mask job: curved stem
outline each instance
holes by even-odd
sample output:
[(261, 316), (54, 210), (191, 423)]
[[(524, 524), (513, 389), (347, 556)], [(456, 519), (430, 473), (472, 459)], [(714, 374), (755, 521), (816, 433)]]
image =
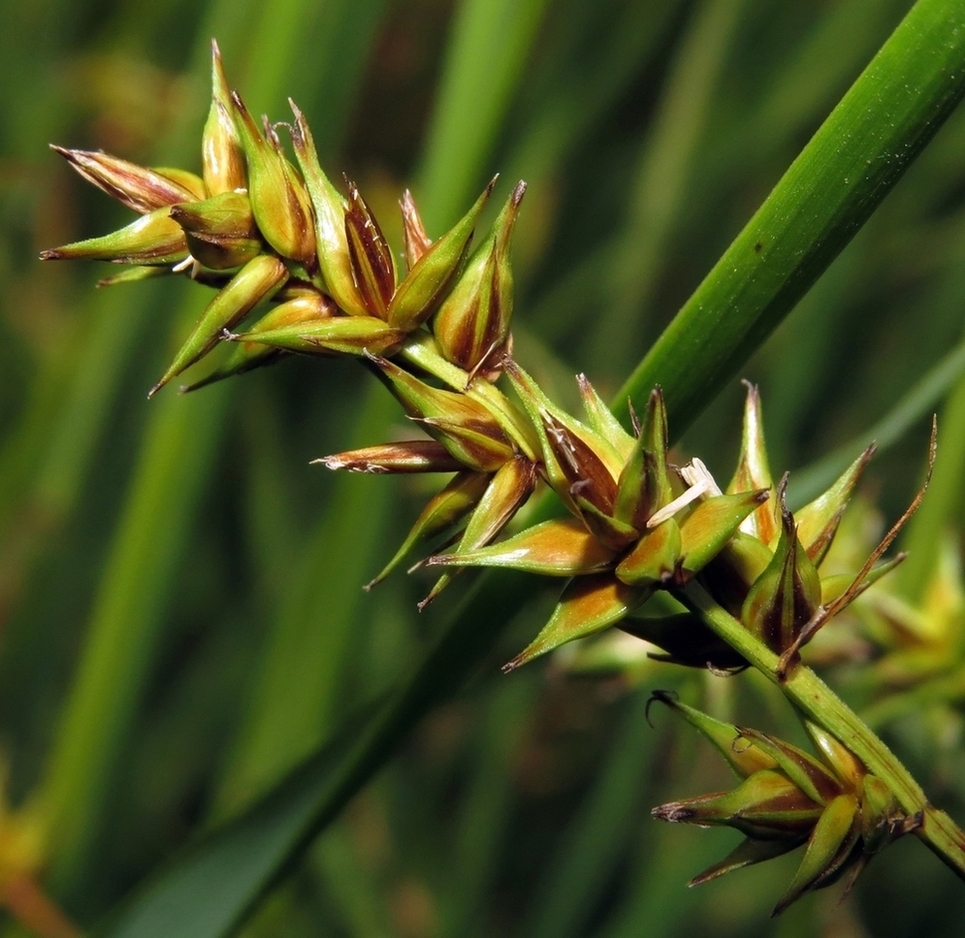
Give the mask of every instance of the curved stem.
[(924, 792), (910, 773), (884, 743), (809, 667), (799, 665), (783, 683), (778, 676), (779, 657), (747, 630), (741, 623), (715, 602), (699, 583), (693, 581), (684, 588), (680, 597), (718, 635), (777, 686), (802, 712), (841, 741), (862, 761), (869, 771), (888, 784), (899, 804), (909, 817), (921, 814), (922, 822), (915, 834), (957, 875), (965, 881), (965, 834), (947, 814), (929, 803)]

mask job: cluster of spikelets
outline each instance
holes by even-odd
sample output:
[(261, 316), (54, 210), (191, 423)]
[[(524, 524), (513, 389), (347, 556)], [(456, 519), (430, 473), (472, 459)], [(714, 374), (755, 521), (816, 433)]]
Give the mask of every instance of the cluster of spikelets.
[(804, 844), (804, 854), (792, 882), (772, 913), (777, 915), (807, 891), (830, 885), (850, 870), (848, 889), (872, 857), (891, 842), (921, 825), (922, 817), (904, 815), (887, 785), (873, 774), (839, 741), (809, 720), (802, 721), (820, 759), (789, 743), (757, 731), (724, 723), (677, 701), (672, 694), (657, 691), (651, 699), (665, 703), (701, 732), (717, 749), (741, 781), (736, 789), (654, 807), (653, 816), (666, 821), (735, 828), (746, 837), (732, 852), (693, 879), (690, 885), (703, 883), (731, 871), (783, 855)]
[[(394, 257), (371, 210), (351, 181), (346, 198), (333, 186), (320, 167), (309, 127), (293, 102), (294, 124), (273, 125), (265, 118), (260, 129), (237, 93), (229, 90), (216, 45), (213, 51), (213, 96), (202, 144), (203, 176), (179, 169), (142, 167), (102, 153), (55, 148), (87, 179), (142, 216), (118, 232), (43, 252), (43, 259), (100, 259), (130, 266), (125, 272), (101, 282), (108, 285), (180, 272), (219, 289), (151, 394), (209, 353), (223, 339), (238, 343), (233, 355), (201, 384), (265, 364), (288, 352), (359, 355), (391, 353), (433, 316), (436, 348), (448, 362), (474, 373), (496, 367), (508, 336), (512, 283), (507, 257), (513, 226), (525, 186), (517, 186), (495, 224), (491, 237), (470, 257), (469, 251), (475, 226), (494, 186), (489, 185), (463, 219), (435, 243), (428, 238), (410, 194), (402, 198), (407, 273), (399, 277)], [(270, 301), (274, 306), (239, 333), (232, 332), (257, 306)], [(286, 158), (278, 132), (284, 127), (290, 134), (298, 169)]]
[[(775, 486), (768, 467), (758, 393), (748, 385), (742, 450), (735, 475), (723, 492), (698, 458), (680, 467), (671, 462), (665, 404), (656, 388), (630, 432), (620, 424), (584, 377), (578, 379), (585, 417), (579, 421), (554, 404), (512, 357), (510, 240), (525, 185), (517, 185), (481, 246), (471, 251), (474, 229), (493, 188), (491, 184), (453, 229), (433, 242), (426, 234), (411, 195), (402, 197), (406, 274), (401, 276), (378, 222), (353, 183), (343, 196), (322, 172), (305, 119), (293, 104), (294, 124), (257, 126), (237, 93), (230, 93), (215, 46), (212, 107), (203, 133), (203, 176), (175, 169), (146, 169), (101, 153), (59, 149), (83, 176), (142, 215), (136, 222), (112, 234), (45, 252), (45, 258), (99, 258), (130, 266), (106, 284), (181, 273), (218, 290), (151, 394), (226, 341), (231, 348), (223, 363), (192, 388), (272, 362), (292, 353), (356, 356), (383, 381), (424, 435), (321, 459), (329, 468), (381, 473), (452, 473), (423, 510), (405, 541), (370, 587), (417, 552), (430, 552), (424, 563), (444, 569), (425, 601), (433, 600), (461, 567), (503, 567), (569, 580), (549, 622), (507, 669), (615, 624), (663, 649), (666, 660), (718, 670), (740, 670), (748, 663), (692, 613), (632, 616), (660, 591), (687, 605), (687, 589), (695, 583), (781, 658), (780, 672), (796, 667), (799, 649), (829, 620), (900, 559), (877, 563), (901, 526), (897, 524), (861, 567), (849, 575), (822, 576), (821, 567), (852, 492), (872, 451), (866, 451), (826, 493), (792, 516), (785, 502), (785, 479)], [(737, 826), (750, 839), (703, 878), (779, 854), (806, 842), (805, 860), (780, 909), (806, 890), (819, 887), (916, 823), (898, 812), (890, 794), (840, 743), (809, 726), (826, 764), (761, 733), (725, 728), (676, 703), (674, 707), (709, 736), (746, 780), (735, 793), (658, 808), (664, 819)], [(569, 515), (543, 521), (498, 542), (497, 537), (541, 483), (552, 489)], [(297, 167), (286, 156), (277, 131), (288, 129)], [(504, 373), (516, 394), (511, 398), (496, 385)]]

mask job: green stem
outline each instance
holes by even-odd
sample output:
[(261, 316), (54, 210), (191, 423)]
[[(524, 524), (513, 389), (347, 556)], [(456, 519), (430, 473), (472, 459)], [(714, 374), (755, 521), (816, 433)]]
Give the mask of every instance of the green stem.
[(869, 771), (888, 784), (899, 804), (908, 816), (921, 815), (922, 823), (915, 833), (948, 867), (965, 881), (965, 834), (947, 814), (929, 803), (924, 792), (901, 762), (861, 719), (809, 668), (799, 665), (783, 683), (778, 676), (779, 657), (754, 636), (736, 619), (719, 606), (697, 582), (691, 582), (684, 590), (681, 598), (700, 615), (710, 628), (776, 685), (802, 712), (841, 741), (862, 761)]

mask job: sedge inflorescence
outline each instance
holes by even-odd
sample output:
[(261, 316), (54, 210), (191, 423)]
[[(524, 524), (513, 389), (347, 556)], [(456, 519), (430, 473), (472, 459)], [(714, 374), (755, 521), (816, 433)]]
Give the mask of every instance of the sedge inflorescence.
[[(628, 429), (620, 423), (584, 376), (577, 378), (583, 411), (579, 420), (554, 403), (513, 357), (511, 240), (526, 184), (516, 184), (482, 243), (474, 244), (477, 224), (494, 189), (495, 179), (450, 231), (432, 240), (410, 193), (403, 194), (404, 263), (398, 263), (374, 214), (352, 181), (341, 191), (322, 170), (306, 119), (293, 102), (291, 124), (257, 123), (229, 84), (214, 46), (212, 103), (202, 140), (202, 175), (171, 168), (148, 169), (105, 154), (56, 148), (80, 174), (141, 216), (115, 233), (43, 252), (46, 259), (89, 258), (127, 265), (106, 285), (159, 276), (183, 275), (217, 291), (150, 393), (154, 394), (221, 345), (230, 347), (221, 364), (189, 385), (191, 389), (296, 355), (354, 356), (384, 383), (422, 433), (419, 437), (330, 455), (318, 461), (333, 469), (378, 473), (447, 473), (447, 480), (423, 509), (409, 534), (370, 587), (419, 552), (440, 575), (422, 604), (434, 599), (463, 567), (502, 567), (566, 580), (561, 597), (545, 626), (507, 669), (614, 625), (651, 643), (671, 662), (729, 673), (749, 666), (744, 656), (710, 629), (688, 600), (694, 583), (779, 658), (782, 679), (799, 664), (799, 650), (824, 624), (901, 559), (878, 562), (898, 531), (897, 524), (864, 564), (848, 574), (822, 575), (822, 565), (871, 449), (862, 454), (826, 492), (793, 515), (786, 503), (786, 479), (773, 480), (765, 446), (759, 393), (748, 384), (739, 466), (722, 489), (698, 457), (680, 466), (671, 455), (666, 403), (656, 387)], [(673, 707), (713, 740), (745, 780), (736, 793), (676, 803), (655, 810), (665, 820), (737, 826), (749, 840), (699, 880), (806, 845), (801, 869), (779, 909), (808, 889), (825, 885), (847, 866), (858, 868), (883, 844), (916, 826), (887, 790), (838, 739), (808, 723), (824, 762), (755, 731), (714, 724), (698, 712), (673, 701)], [(566, 515), (535, 523), (500, 541), (499, 534), (541, 486), (554, 492)], [(680, 604), (674, 614), (648, 614), (647, 603), (659, 592)], [(291, 138), (291, 161), (281, 135)]]

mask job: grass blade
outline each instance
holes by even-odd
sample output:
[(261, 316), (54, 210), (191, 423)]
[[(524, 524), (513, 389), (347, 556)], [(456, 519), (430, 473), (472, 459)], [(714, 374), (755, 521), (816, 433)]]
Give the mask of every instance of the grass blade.
[(965, 94), (965, 8), (940, 0), (919, 0), (771, 192), (765, 202), (717, 263), (618, 393), (616, 406), (622, 419), (629, 419), (628, 399), (640, 408), (656, 382), (662, 385), (672, 419), (678, 430), (688, 425), (763, 341), (853, 237)]

